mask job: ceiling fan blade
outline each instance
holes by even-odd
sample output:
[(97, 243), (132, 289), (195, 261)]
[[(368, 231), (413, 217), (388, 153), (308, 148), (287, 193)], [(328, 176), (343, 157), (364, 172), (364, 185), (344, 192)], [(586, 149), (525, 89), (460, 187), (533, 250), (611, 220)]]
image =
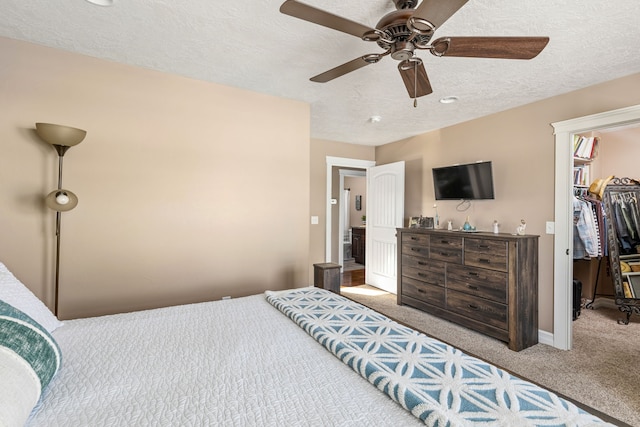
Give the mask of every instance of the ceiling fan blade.
[(280, 12), (294, 17), (352, 35), (361, 38), (365, 33), (374, 31), (374, 29), (369, 27), (316, 8), (294, 0), (287, 0), (280, 6)]
[(399, 70), (410, 97), (415, 98), (423, 96), (432, 93), (432, 89), (423, 63), (420, 63), (413, 67), (405, 68), (401, 67), (402, 63), (397, 66)]
[(412, 16), (414, 18), (420, 18), (429, 21), (435, 28), (439, 27), (463, 6), (467, 3), (468, 0), (423, 0), (415, 10)]
[(549, 37), (445, 37), (438, 39), (431, 43), (431, 53), (437, 56), (469, 57), (486, 58), (519, 59), (531, 59), (538, 55), (549, 42)]
[(314, 82), (325, 83), (336, 78), (376, 62), (370, 61), (366, 61), (364, 57), (360, 57), (355, 59), (318, 75), (311, 78), (310, 80)]

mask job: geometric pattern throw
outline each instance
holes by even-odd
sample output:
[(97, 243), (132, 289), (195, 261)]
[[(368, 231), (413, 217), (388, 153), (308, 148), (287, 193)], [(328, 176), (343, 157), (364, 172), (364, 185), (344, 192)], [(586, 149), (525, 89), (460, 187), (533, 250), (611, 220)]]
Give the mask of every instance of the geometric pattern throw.
[(428, 425), (442, 427), (465, 426), (594, 426), (611, 425), (579, 408), (574, 404), (539, 386), (514, 376), (495, 366), (467, 354), (456, 348), (402, 325), (371, 309), (339, 295), (320, 288), (310, 287), (266, 293), (267, 300), (296, 323), (327, 349), (376, 387)]

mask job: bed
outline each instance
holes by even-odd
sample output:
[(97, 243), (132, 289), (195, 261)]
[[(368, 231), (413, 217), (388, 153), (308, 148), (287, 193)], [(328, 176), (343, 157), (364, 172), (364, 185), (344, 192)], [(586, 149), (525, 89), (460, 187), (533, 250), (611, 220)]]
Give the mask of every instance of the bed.
[[(10, 328), (2, 323), (16, 317), (18, 325), (41, 337), (40, 353), (49, 346), (48, 364), (23, 364), (22, 371), (32, 370), (28, 380), (5, 373), (20, 370), (1, 357), (13, 349), (0, 351), (0, 376), (18, 383), (13, 392), (0, 392), (0, 414), (4, 413), (9, 400), (29, 389), (41, 387), (25, 399), (23, 413), (5, 421), (6, 425), (49, 426), (207, 426), (211, 425), (240, 426), (328, 425), (354, 426), (427, 425), (441, 426), (478, 425), (609, 425), (552, 393), (402, 325), (345, 297), (317, 288), (301, 288), (234, 299), (60, 322), (32, 295), (20, 298), (6, 296), (7, 283), (19, 282), (0, 264), (0, 331)], [(45, 374), (54, 369), (48, 381)]]

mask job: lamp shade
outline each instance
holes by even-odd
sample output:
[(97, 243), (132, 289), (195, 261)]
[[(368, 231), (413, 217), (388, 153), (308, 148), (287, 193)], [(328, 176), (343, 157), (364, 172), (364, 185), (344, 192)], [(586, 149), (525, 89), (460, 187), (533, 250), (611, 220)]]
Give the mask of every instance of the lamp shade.
[(83, 141), (86, 135), (86, 131), (81, 129), (61, 125), (46, 123), (36, 123), (36, 131), (39, 137), (49, 144), (69, 147), (74, 146)]
[(45, 200), (45, 204), (51, 209), (60, 212), (64, 212), (69, 211), (76, 207), (78, 203), (78, 197), (72, 192), (68, 190), (64, 189), (59, 189), (53, 191), (46, 196)]

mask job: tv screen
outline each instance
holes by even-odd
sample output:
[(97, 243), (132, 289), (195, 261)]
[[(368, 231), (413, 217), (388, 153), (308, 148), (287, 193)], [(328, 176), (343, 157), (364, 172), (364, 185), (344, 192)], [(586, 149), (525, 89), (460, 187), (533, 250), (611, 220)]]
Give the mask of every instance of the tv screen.
[(488, 161), (475, 163), (443, 167), (436, 168), (432, 168), (435, 193), (435, 200), (469, 200), (494, 199), (494, 192), (492, 174), (492, 163)]

